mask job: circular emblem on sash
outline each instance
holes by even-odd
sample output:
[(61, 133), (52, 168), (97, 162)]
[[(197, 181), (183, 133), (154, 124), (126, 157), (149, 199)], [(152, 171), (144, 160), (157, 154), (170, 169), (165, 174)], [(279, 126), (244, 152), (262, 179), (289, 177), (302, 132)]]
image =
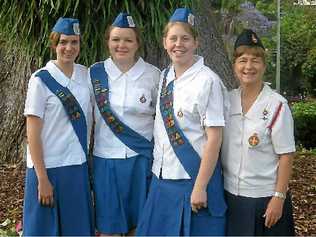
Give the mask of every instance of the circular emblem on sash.
[(177, 116), (181, 118), (183, 117), (183, 113), (181, 109), (177, 112)]
[(140, 100), (141, 103), (145, 103), (147, 100), (145, 96), (143, 95), (142, 95), (139, 100)]
[(248, 141), (249, 145), (253, 147), (258, 145), (260, 141), (260, 140), (257, 133), (255, 133), (249, 137)]

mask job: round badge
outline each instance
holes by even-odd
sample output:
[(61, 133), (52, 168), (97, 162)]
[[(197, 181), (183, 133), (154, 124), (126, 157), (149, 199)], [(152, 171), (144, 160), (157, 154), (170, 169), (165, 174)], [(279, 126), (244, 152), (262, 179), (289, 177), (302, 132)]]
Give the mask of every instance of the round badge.
[(181, 118), (182, 116), (183, 118), (183, 113), (180, 109), (177, 114), (177, 116)]
[(145, 103), (147, 100), (144, 95), (142, 95), (139, 100), (140, 100), (141, 103)]
[(248, 140), (249, 144), (249, 145), (253, 147), (258, 145), (260, 141), (260, 140), (257, 133), (254, 133), (254, 134), (250, 136)]

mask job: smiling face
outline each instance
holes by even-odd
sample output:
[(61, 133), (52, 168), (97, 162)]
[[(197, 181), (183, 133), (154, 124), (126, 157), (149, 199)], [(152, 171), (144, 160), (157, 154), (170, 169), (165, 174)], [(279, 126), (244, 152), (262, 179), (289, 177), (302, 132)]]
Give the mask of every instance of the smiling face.
[(119, 64), (134, 63), (136, 59), (136, 54), (139, 48), (139, 42), (137, 38), (136, 34), (134, 30), (129, 28), (124, 28), (114, 27), (110, 30), (107, 42), (107, 47), (108, 45), (109, 52), (113, 60)]
[(262, 83), (262, 80), (266, 67), (264, 59), (264, 56), (260, 55), (262, 54), (261, 49), (257, 52), (255, 48), (251, 50), (246, 50), (235, 58), (234, 67), (234, 72), (241, 85), (241, 86), (245, 86), (258, 85)]
[(185, 23), (176, 22), (168, 26), (163, 39), (164, 48), (165, 48), (172, 62), (175, 66), (190, 67), (193, 63), (194, 59), (194, 55), (198, 45), (196, 38)]
[(80, 36), (76, 35), (68, 35), (60, 34), (60, 36), (58, 42), (56, 46), (54, 46), (56, 52), (57, 58), (57, 62), (61, 64), (65, 64), (74, 63), (75, 60), (79, 54), (80, 50)]

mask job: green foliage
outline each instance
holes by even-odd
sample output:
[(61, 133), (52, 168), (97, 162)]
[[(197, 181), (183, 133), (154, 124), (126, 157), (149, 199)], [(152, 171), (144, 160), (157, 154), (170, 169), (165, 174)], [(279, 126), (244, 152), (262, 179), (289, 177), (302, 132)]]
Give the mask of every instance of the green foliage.
[[(315, 77), (313, 65), (315, 65), (316, 33), (316, 19), (315, 8), (289, 5), (284, 5), (284, 12), (286, 14), (282, 17), (281, 26), (281, 79), (283, 82), (284, 88), (293, 91), (297, 93), (305, 90), (312, 92), (310, 85), (311, 85), (311, 79)], [(296, 91), (298, 89), (302, 91)]]
[(258, 10), (267, 17), (271, 20), (276, 20), (277, 17), (275, 16), (277, 15), (276, 2), (274, 0), (270, 0), (260, 1), (257, 0), (253, 2), (257, 3), (256, 4), (256, 9)]
[(315, 137), (316, 131), (316, 103), (315, 101), (311, 101), (309, 102), (297, 102), (293, 104), (292, 109), (293, 116), (295, 125), (295, 135), (297, 143), (298, 144), (302, 144), (305, 148), (309, 149), (310, 148), (316, 148), (316, 135)]
[(183, 6), (192, 7), (192, 1), (186, 0), (110, 0), (29, 0), (24, 1), (18, 0), (0, 0), (0, 41), (4, 42), (7, 49), (13, 49), (17, 47), (27, 55), (30, 59), (34, 58), (40, 65), (50, 57), (52, 56), (48, 46), (48, 38), (52, 28), (56, 21), (60, 17), (71, 17), (78, 18), (81, 24), (82, 40), (82, 47), (79, 62), (88, 65), (105, 57), (104, 42), (104, 33), (106, 28), (113, 20), (119, 12), (124, 11), (131, 13), (143, 32), (144, 41), (157, 46), (160, 45), (162, 28), (173, 10), (177, 7)]

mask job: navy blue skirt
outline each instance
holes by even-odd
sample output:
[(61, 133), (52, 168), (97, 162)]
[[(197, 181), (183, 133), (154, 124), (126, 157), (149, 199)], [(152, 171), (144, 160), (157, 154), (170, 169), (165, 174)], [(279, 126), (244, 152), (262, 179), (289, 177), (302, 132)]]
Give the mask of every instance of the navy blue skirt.
[(126, 159), (106, 159), (94, 156), (93, 163), (93, 183), (95, 203), (96, 221), (96, 228), (98, 232), (106, 234), (120, 234), (129, 232), (131, 229), (136, 228), (139, 218), (140, 213), (144, 206), (146, 200), (151, 172), (149, 172), (149, 159), (140, 155)]
[(136, 231), (136, 235), (141, 236), (209, 236), (213, 235), (220, 236), (225, 234), (225, 215), (221, 216), (211, 216), (207, 208), (202, 209), (196, 214), (191, 211), (190, 198), (193, 186), (192, 180), (172, 180), (158, 179), (154, 174), (152, 180), (148, 197), (140, 220)]
[(227, 214), (227, 227), (226, 231), (228, 236), (295, 236), (294, 228), (294, 224), (292, 212), (292, 204), (289, 192), (284, 202), (283, 210), (283, 214), (277, 223), (270, 228), (265, 227), (265, 219), (263, 216), (269, 201), (270, 201), (271, 197), (254, 198), (239, 196), (234, 195), (226, 191), (225, 194), (228, 207)]
[(84, 164), (52, 168), (47, 169), (48, 177), (54, 188), (54, 207), (42, 206), (38, 200), (38, 181), (34, 168), (27, 168), (26, 173), (26, 178), (23, 213), (23, 236), (87, 236), (94, 235), (93, 217), (91, 197), (87, 165), (85, 162)]

